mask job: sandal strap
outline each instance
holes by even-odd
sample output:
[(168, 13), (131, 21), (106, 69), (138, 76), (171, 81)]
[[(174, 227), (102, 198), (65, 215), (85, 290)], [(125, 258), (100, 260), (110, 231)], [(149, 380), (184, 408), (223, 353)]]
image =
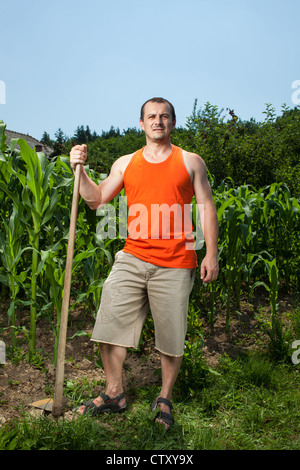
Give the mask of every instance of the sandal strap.
[(112, 404), (117, 404), (121, 399), (125, 398), (125, 392), (123, 392), (117, 396), (112, 398), (103, 391), (100, 394), (100, 395), (103, 400), (105, 404), (114, 403)]
[(168, 413), (160, 411), (161, 412), (158, 412), (154, 419), (154, 423), (155, 422), (159, 419), (160, 419), (166, 424), (169, 426), (173, 425), (174, 423), (174, 419), (172, 415)]
[(91, 399), (82, 403), (85, 407), (83, 414), (89, 413), (92, 417), (102, 413), (109, 412), (116, 412), (125, 410), (126, 404), (121, 407), (118, 405), (121, 399), (125, 398), (125, 393), (123, 392), (116, 397), (112, 398), (103, 391), (100, 395), (104, 402), (103, 404), (98, 406), (95, 404), (93, 399)]
[(87, 408), (97, 408), (97, 407), (93, 401), (93, 399), (91, 399), (87, 401), (83, 401), (82, 404), (84, 406)]
[(171, 401), (168, 400), (168, 399), (158, 396), (154, 401), (151, 406), (151, 410), (154, 411), (159, 403), (163, 403), (164, 404), (170, 408), (171, 411), (173, 407)]
[(93, 399), (90, 399), (90, 400), (82, 402), (82, 404), (85, 408), (83, 412), (83, 414), (89, 413), (92, 417), (93, 416), (97, 415), (99, 411), (99, 407), (93, 402)]

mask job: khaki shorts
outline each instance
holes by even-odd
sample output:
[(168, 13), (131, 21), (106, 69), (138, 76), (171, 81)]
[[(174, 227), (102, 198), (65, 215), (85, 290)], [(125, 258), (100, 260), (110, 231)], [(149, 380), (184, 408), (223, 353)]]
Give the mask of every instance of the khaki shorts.
[(120, 251), (116, 254), (114, 264), (110, 273), (103, 286), (100, 305), (91, 339), (95, 341), (133, 348), (138, 348), (141, 333), (149, 308), (154, 321), (155, 335), (155, 347), (162, 353), (172, 356), (182, 356), (184, 351), (184, 344), (187, 328), (187, 317), (190, 293), (194, 284), (195, 269), (175, 268), (168, 268), (157, 266), (141, 260), (130, 254)]

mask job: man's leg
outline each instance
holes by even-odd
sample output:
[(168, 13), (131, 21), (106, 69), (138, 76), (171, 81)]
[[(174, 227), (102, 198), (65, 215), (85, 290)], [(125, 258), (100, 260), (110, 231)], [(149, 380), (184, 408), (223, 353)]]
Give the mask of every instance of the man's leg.
[[(182, 362), (183, 356), (170, 356), (160, 353), (161, 362), (162, 380), (162, 386), (161, 391), (159, 395), (160, 397), (165, 398), (171, 401), (173, 388), (177, 378), (180, 368)], [(171, 410), (167, 405), (163, 403), (159, 403), (158, 406), (160, 407), (161, 411), (166, 413), (171, 414)], [(163, 420), (157, 420), (164, 424), (166, 429), (169, 427), (166, 423), (163, 423)]]
[(100, 343), (100, 349), (101, 357), (106, 377), (106, 389), (105, 393), (113, 398), (123, 392), (123, 364), (125, 360), (127, 351), (125, 347), (103, 343)]
[[(189, 302), (189, 297), (194, 281), (194, 269), (161, 268), (157, 266), (148, 283), (148, 292), (151, 312), (154, 320), (155, 332), (155, 346), (160, 353), (161, 357), (162, 379), (162, 385), (160, 397), (170, 401), (172, 396), (172, 391), (179, 372), (183, 357), (184, 349), (184, 344), (187, 328), (187, 317)], [(170, 414), (170, 407), (162, 403), (157, 403), (161, 411)]]
[(171, 356), (160, 353), (161, 362), (162, 380), (162, 386), (160, 396), (169, 400), (171, 400), (173, 387), (176, 381), (180, 368), (182, 362), (183, 356), (175, 357), (177, 356)]
[[(103, 365), (106, 377), (106, 388), (105, 393), (112, 398), (117, 396), (123, 392), (123, 382), (122, 378), (123, 368), (123, 364), (125, 360), (127, 351), (125, 347), (118, 346), (104, 343), (100, 343), (100, 352)], [(101, 406), (103, 402), (102, 398), (99, 396), (93, 400), (96, 406)], [(120, 407), (124, 406), (126, 401), (125, 398), (122, 398), (119, 403)], [(84, 411), (84, 405), (79, 410), (82, 414)]]

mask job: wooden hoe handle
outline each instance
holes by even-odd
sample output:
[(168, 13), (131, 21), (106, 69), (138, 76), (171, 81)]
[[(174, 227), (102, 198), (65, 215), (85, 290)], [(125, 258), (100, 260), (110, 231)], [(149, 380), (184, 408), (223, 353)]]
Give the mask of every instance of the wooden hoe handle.
[(55, 390), (52, 410), (52, 414), (56, 417), (62, 415), (63, 401), (64, 365), (65, 361), (65, 354), (68, 316), (70, 295), (72, 272), (73, 257), (75, 240), (76, 229), (79, 198), (79, 191), (81, 171), (81, 165), (77, 164), (75, 171), (75, 175), (71, 214), (70, 222), (68, 246), (65, 272), (63, 298), (62, 302), (61, 317), (58, 348), (56, 375)]

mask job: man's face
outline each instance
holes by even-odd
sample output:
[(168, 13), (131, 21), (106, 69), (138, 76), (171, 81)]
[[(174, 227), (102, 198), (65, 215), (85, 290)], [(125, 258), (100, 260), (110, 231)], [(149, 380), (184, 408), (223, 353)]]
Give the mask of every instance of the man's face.
[(147, 138), (154, 142), (160, 142), (169, 139), (172, 130), (174, 129), (176, 122), (172, 120), (172, 116), (170, 108), (168, 104), (164, 103), (148, 102), (145, 106), (144, 111), (144, 115), (143, 120), (144, 121), (140, 120), (140, 124), (142, 129), (145, 133)]

